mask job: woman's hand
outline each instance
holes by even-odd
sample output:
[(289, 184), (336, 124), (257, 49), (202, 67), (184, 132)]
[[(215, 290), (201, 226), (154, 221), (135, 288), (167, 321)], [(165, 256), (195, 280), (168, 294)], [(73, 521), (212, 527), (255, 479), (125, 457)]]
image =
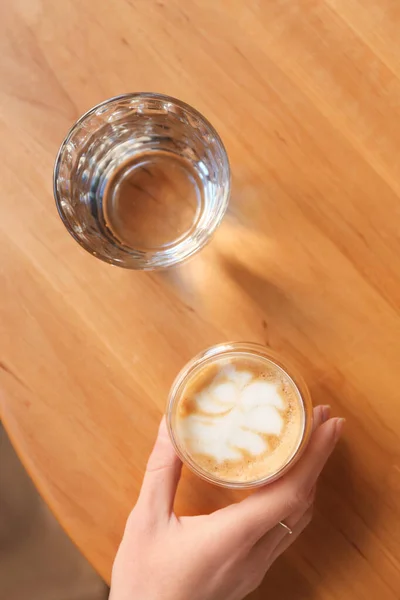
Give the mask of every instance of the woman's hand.
[[(329, 407), (320, 406), (314, 409), (314, 431), (305, 453), (296, 465), (282, 478), (260, 489), (244, 500), (208, 515), (193, 517), (177, 517), (172, 510), (182, 464), (174, 452), (163, 420), (149, 461), (138, 501), (128, 519), (123, 538), (114, 563), (110, 600), (240, 600), (258, 586), (272, 563), (298, 536), (311, 520), (316, 481), (341, 434), (344, 419), (329, 419)], [(283, 520), (294, 533), (290, 534), (278, 522)]]

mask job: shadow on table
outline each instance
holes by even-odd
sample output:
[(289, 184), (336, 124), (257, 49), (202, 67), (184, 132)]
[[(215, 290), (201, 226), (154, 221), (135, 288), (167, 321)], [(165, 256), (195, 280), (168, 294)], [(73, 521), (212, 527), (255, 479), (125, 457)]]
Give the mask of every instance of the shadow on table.
[(360, 502), (360, 495), (354, 483), (354, 472), (352, 468), (351, 456), (346, 440), (342, 440), (329, 460), (319, 483), (315, 505), (313, 521), (288, 551), (279, 558), (268, 573), (259, 589), (248, 597), (249, 600), (259, 600), (272, 597), (276, 600), (317, 600), (336, 594), (338, 589), (346, 597), (346, 590), (351, 590), (354, 583), (354, 568), (363, 557), (364, 550), (368, 542), (368, 531), (366, 527), (351, 529), (351, 523), (358, 518), (355, 508)]
[[(300, 303), (296, 303), (281, 289), (274, 283), (262, 278), (257, 274), (249, 270), (244, 264), (225, 256), (224, 261), (224, 268), (231, 279), (235, 281), (260, 309), (261, 322), (260, 326), (263, 330), (264, 339), (264, 343), (269, 346), (270, 344), (270, 337), (269, 324), (273, 323), (277, 336), (290, 331), (290, 328), (302, 329), (309, 320)], [(258, 265), (259, 269), (263, 265)]]
[[(352, 427), (357, 428), (357, 423), (344, 405), (344, 399), (340, 397), (340, 390), (335, 389), (335, 377), (329, 384), (327, 378), (309, 384), (314, 404), (331, 404), (334, 414), (341, 414), (347, 418), (344, 436), (329, 460), (320, 479), (313, 522), (288, 551), (276, 563), (267, 575), (261, 587), (248, 598), (252, 600), (271, 597), (277, 600), (308, 600), (328, 596), (330, 590), (337, 590), (338, 580), (342, 591), (352, 588), (352, 567), (363, 555), (363, 550), (368, 544), (369, 530), (375, 527), (380, 515), (381, 497), (364, 480), (362, 491), (358, 487), (359, 478), (353, 465), (356, 448), (349, 443)], [(259, 307), (263, 315), (264, 342), (270, 346), (269, 323), (273, 323), (277, 337), (282, 327), (285, 332), (285, 346), (289, 353), (288, 358), (297, 362), (300, 357), (302, 363), (308, 366), (311, 374), (314, 370), (311, 357), (303, 356), (290, 342), (290, 331), (304, 329), (307, 315), (303, 313), (302, 307), (297, 304), (275, 285), (249, 271), (245, 266), (226, 257), (225, 266), (228, 273)], [(369, 511), (367, 526), (360, 516), (359, 507), (364, 499), (374, 497), (374, 509)], [(323, 340), (323, 332), (316, 331), (314, 323), (313, 337)]]

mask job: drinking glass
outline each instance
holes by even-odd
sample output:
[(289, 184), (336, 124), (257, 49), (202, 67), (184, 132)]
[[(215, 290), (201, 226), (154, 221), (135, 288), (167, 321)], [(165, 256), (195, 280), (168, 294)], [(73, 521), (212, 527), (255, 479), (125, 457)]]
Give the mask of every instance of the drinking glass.
[[(228, 342), (211, 347), (196, 356), (186, 364), (177, 376), (171, 388), (167, 405), (166, 414), (167, 425), (172, 443), (179, 457), (195, 474), (209, 482), (226, 488), (246, 489), (262, 486), (275, 480), (280, 477), (297, 462), (307, 446), (312, 430), (312, 404), (310, 394), (306, 384), (300, 374), (283, 359), (270, 349), (260, 344), (245, 342)], [(258, 357), (269, 363), (273, 369), (281, 372), (291, 383), (299, 401), (300, 408), (301, 430), (292, 454), (272, 473), (250, 481), (231, 481), (213, 474), (203, 468), (197, 463), (186, 449), (179, 436), (177, 424), (180, 401), (186, 395), (188, 383), (196, 378), (203, 370), (211, 367), (222, 358), (230, 359), (239, 357), (244, 358)]]
[(60, 216), (67, 230), (82, 247), (96, 257), (111, 264), (132, 269), (148, 270), (173, 266), (192, 256), (207, 243), (222, 220), (227, 207), (230, 190), (230, 169), (226, 150), (216, 130), (199, 112), (184, 102), (165, 95), (150, 93), (130, 93), (110, 99), (92, 108), (78, 120), (68, 133), (59, 150), (54, 169), (54, 195)]

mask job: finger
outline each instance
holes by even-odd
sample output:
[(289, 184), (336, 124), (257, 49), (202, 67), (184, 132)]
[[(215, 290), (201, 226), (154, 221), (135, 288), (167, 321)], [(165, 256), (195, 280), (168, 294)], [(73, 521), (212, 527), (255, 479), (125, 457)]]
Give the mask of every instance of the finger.
[(148, 461), (138, 501), (138, 505), (144, 506), (150, 509), (154, 514), (154, 516), (170, 516), (173, 510), (173, 505), (182, 467), (182, 463), (176, 454), (169, 436), (166, 424), (165, 416), (161, 422), (154, 447)]
[(319, 405), (313, 409), (313, 431), (314, 431), (329, 418), (330, 414), (331, 407), (328, 405)]
[[(312, 489), (306, 502), (302, 507), (295, 511), (282, 522), (293, 532), (296, 528), (298, 524), (303, 518), (304, 514), (311, 511), (314, 503), (316, 491), (316, 484)], [(288, 536), (293, 536), (281, 523), (279, 523), (269, 531), (258, 541), (256, 545), (266, 538), (269, 540), (271, 552)]]
[(264, 487), (241, 502), (223, 509), (219, 518), (230, 520), (234, 531), (249, 543), (254, 542), (259, 539), (268, 531), (278, 523), (291, 515), (295, 511), (308, 508), (310, 494), (326, 462), (333, 450), (340, 436), (344, 419), (330, 419), (319, 427), (313, 434), (303, 456), (289, 472), (280, 479)]
[[(290, 534), (279, 524), (272, 530), (263, 536), (252, 549), (249, 554), (249, 559), (263, 568), (265, 572), (278, 556), (291, 545), (310, 522), (312, 518), (313, 510), (313, 504), (308, 509), (301, 514), (293, 515), (290, 525), (293, 534)], [(275, 543), (278, 538), (280, 543)], [(294, 518), (298, 519), (294, 523)]]
[(306, 511), (296, 525), (292, 528), (293, 534), (284, 536), (280, 542), (275, 548), (270, 557), (269, 562), (267, 562), (267, 569), (286, 549), (294, 543), (299, 536), (310, 523), (312, 519), (313, 513), (313, 505)]
[(265, 535), (252, 549), (247, 556), (244, 563), (244, 570), (247, 575), (247, 579), (253, 582), (252, 588), (254, 589), (260, 585), (266, 573), (276, 558), (287, 548), (293, 543), (311, 520), (312, 512), (311, 507), (307, 512), (303, 514), (295, 526), (291, 535), (287, 534), (278, 546), (273, 547), (271, 543), (270, 536), (271, 532)]

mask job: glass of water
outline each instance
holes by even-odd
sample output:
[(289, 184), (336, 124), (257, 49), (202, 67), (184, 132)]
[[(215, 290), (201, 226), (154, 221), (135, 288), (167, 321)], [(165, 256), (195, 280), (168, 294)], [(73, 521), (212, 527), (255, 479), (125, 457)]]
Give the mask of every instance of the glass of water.
[(230, 190), (230, 169), (226, 150), (216, 130), (200, 113), (186, 103), (165, 95), (150, 93), (133, 93), (112, 98), (91, 109), (76, 122), (61, 145), (54, 168), (54, 194), (60, 216), (69, 232), (82, 247), (93, 255), (111, 264), (133, 269), (148, 270), (173, 266), (192, 256), (206, 244), (222, 220), (227, 207)]

